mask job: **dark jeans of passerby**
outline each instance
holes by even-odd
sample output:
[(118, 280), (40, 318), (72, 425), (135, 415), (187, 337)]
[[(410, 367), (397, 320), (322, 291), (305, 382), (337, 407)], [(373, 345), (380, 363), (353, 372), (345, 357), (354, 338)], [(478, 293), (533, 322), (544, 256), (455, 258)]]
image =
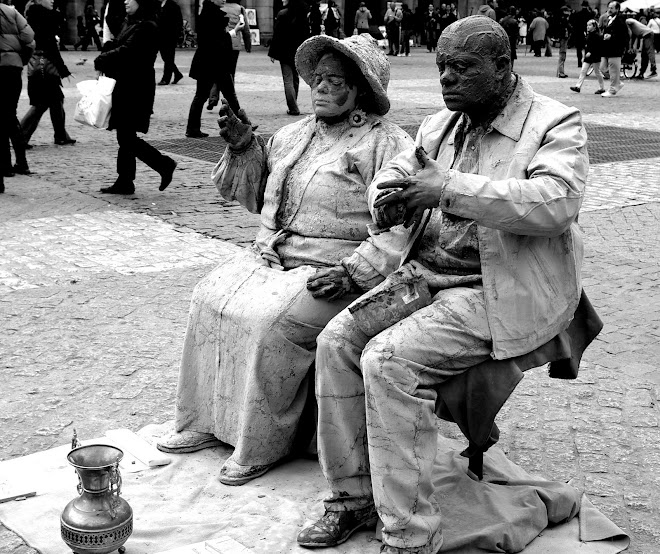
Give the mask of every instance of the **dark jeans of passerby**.
[(426, 42), (427, 48), (429, 52), (435, 51), (436, 47), (436, 43), (435, 32), (434, 30), (426, 30)]
[(643, 76), (650, 62), (651, 73), (656, 73), (656, 64), (654, 44), (654, 36), (650, 34), (642, 38), (641, 59), (641, 63), (639, 75)]
[(55, 142), (65, 141), (71, 139), (65, 128), (65, 112), (62, 97), (57, 97), (49, 104), (31, 105), (28, 111), (20, 122), (24, 142), (28, 143), (39, 123), (41, 118), (46, 111), (49, 111), (52, 124), (54, 131), (54, 138)]
[(96, 46), (99, 51), (103, 48), (99, 37), (95, 27), (87, 27), (87, 31), (84, 37), (78, 42), (74, 45), (74, 49), (77, 49), (79, 46), (85, 52), (93, 40)]
[(389, 48), (388, 55), (397, 55), (399, 51), (400, 31), (399, 25), (395, 24), (388, 24), (386, 29)]
[(576, 41), (575, 43), (576, 55), (577, 55), (578, 67), (582, 67), (583, 52), (585, 48), (585, 44), (584, 42)]
[(173, 76), (176, 81), (180, 80), (183, 76), (179, 70), (175, 63), (176, 41), (162, 41), (159, 50), (164, 63), (164, 67), (162, 81), (169, 84)]
[(299, 109), (297, 104), (297, 100), (299, 88), (299, 76), (294, 66), (280, 61), (281, 72), (282, 74), (286, 100), (289, 114), (294, 115), (299, 114)]
[[(237, 66), (237, 62), (239, 57), (240, 51), (238, 50), (232, 50), (228, 58), (227, 63), (227, 68), (231, 74), (233, 80), (235, 80), (235, 74)], [(219, 89), (218, 84), (214, 84), (209, 95), (209, 109), (211, 109), (219, 104)]]
[(117, 128), (117, 141), (119, 146), (117, 158), (117, 172), (121, 180), (125, 182), (131, 182), (135, 179), (136, 173), (136, 159), (138, 159), (159, 173), (163, 173), (168, 167), (169, 158), (161, 153), (154, 147), (142, 139), (138, 137), (135, 130), (131, 128)]
[(413, 34), (413, 30), (402, 30), (402, 36), (401, 43), (400, 52), (409, 57), (410, 51), (410, 41)]
[(535, 57), (541, 57), (541, 53), (543, 48), (545, 45), (545, 39), (541, 40), (533, 41), (533, 48)]
[(0, 89), (0, 175), (10, 173), (12, 169), (10, 145), (10, 140), (14, 147), (16, 161), (16, 165), (27, 167), (23, 138), (16, 114), (17, 107), (22, 87), (22, 68), (16, 67), (0, 67), (0, 81), (2, 85)]
[[(186, 132), (191, 133), (199, 132), (201, 124), (201, 116), (204, 105), (209, 96), (214, 83), (213, 78), (203, 78), (197, 80), (196, 89), (195, 94), (190, 107)], [(234, 113), (239, 112), (240, 106), (236, 95), (232, 76), (228, 73), (222, 73), (218, 80), (218, 87)]]

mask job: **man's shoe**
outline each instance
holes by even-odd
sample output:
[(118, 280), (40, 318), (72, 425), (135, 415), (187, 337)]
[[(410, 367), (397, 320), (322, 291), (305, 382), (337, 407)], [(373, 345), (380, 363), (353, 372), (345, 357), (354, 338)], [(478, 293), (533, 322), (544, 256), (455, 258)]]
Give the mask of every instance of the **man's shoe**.
[(213, 99), (212, 101), (210, 98), (207, 104), (206, 109), (210, 111), (214, 109), (218, 104), (218, 100), (217, 99)]
[(562, 73), (557, 75), (559, 76), (557, 77), (562, 78), (566, 78), (569, 76), (566, 74)]
[(168, 187), (172, 180), (174, 171), (178, 165), (176, 161), (171, 158), (167, 157), (167, 166), (165, 170), (161, 174), (161, 183), (159, 187), (159, 191), (164, 191)]
[(209, 134), (199, 131), (186, 131), (185, 136), (189, 138), (205, 138), (209, 136)]
[(655, 70), (648, 75), (647, 79), (656, 78), (659, 76)]
[(601, 95), (607, 91), (604, 89), (599, 89), (597, 90), (596, 90), (594, 94)]
[(616, 91), (612, 92), (611, 91), (607, 91), (603, 93), (602, 92), (601, 97), (607, 97), (605, 98), (617, 96), (616, 95)]
[(287, 110), (287, 115), (295, 116), (299, 116), (300, 115), (300, 111), (297, 111)]
[(373, 527), (379, 518), (373, 505), (365, 508), (351, 511), (332, 512), (328, 511), (318, 520), (306, 527), (298, 534), (297, 541), (302, 547), (332, 547), (343, 543), (356, 531), (364, 527)]
[(166, 79), (161, 79), (158, 83), (159, 86), (169, 85), (169, 81), (164, 80)]
[(13, 172), (16, 174), (26, 175), (30, 175), (31, 173), (27, 164), (27, 163), (23, 164), (15, 164), (13, 167)]
[(581, 91), (580, 87), (575, 86), (571, 86), (570, 89), (571, 90), (577, 93), (580, 93)]
[(240, 486), (254, 479), (263, 475), (275, 465), (273, 464), (243, 466), (233, 461), (230, 456), (223, 465), (220, 471), (219, 480), (222, 483), (229, 486)]
[(222, 441), (218, 440), (215, 436), (209, 433), (205, 433), (189, 430), (185, 430), (180, 432), (173, 432), (157, 442), (157, 449), (164, 452), (177, 454), (195, 452), (203, 449), (223, 445)]
[(64, 139), (57, 139), (53, 142), (57, 145), (62, 145), (60, 146), (67, 145), (72, 145), (78, 142), (74, 139), (70, 138), (66, 138)]
[(110, 194), (127, 195), (134, 194), (135, 190), (134, 185), (132, 181), (125, 182), (118, 179), (112, 186), (108, 187), (101, 188), (100, 191), (101, 193)]
[(172, 84), (176, 84), (183, 79), (184, 75), (181, 73), (177, 74), (179, 75), (175, 75), (174, 80), (173, 78)]

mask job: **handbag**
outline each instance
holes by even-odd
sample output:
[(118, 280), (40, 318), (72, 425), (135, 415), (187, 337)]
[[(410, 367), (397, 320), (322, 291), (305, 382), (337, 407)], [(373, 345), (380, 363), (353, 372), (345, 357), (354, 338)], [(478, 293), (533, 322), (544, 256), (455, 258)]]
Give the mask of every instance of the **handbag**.
[(27, 65), (27, 72), (28, 78), (33, 77), (39, 77), (44, 78), (49, 77), (60, 78), (59, 72), (53, 63), (48, 58), (44, 57), (43, 52), (38, 51), (33, 53)]
[(102, 75), (96, 80), (90, 80), (82, 81), (76, 85), (82, 96), (76, 106), (74, 114), (74, 120), (89, 126), (100, 129), (107, 129), (109, 125), (112, 103), (112, 93), (116, 84), (116, 80)]

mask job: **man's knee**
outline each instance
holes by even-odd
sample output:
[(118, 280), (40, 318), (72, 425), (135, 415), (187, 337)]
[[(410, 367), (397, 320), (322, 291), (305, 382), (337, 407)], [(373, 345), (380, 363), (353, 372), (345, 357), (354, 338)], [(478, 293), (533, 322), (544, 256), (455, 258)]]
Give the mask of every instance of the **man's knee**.
[(331, 319), (329, 322), (317, 337), (317, 347), (319, 350), (324, 349), (330, 349), (341, 348), (346, 342), (351, 340), (351, 336), (355, 328), (353, 317), (348, 310), (344, 310)]

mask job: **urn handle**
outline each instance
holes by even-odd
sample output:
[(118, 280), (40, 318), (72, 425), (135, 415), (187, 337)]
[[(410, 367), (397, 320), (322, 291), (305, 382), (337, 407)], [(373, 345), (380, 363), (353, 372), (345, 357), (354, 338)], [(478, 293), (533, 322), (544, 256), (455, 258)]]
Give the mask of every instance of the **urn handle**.
[(119, 469), (119, 462), (115, 462), (110, 469), (110, 482), (111, 504), (111, 508), (110, 510), (112, 519), (116, 518), (116, 510), (119, 506), (119, 496), (121, 493), (122, 478)]

